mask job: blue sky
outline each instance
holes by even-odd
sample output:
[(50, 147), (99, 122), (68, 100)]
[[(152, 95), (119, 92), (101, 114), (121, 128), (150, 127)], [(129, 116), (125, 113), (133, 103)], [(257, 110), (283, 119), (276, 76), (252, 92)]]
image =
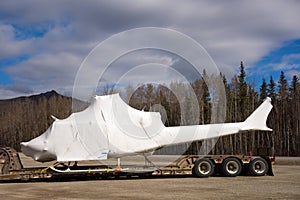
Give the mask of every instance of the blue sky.
[[(240, 61), (244, 62), (248, 75), (248, 80), (258, 85), (263, 77), (268, 80), (271, 74), (277, 82), (280, 71), (284, 71), (289, 81), (293, 75), (300, 76), (300, 28), (299, 24), (300, 14), (300, 1), (286, 1), (282, 0), (274, 1), (267, 0), (261, 1), (183, 1), (178, 0), (170, 1), (138, 1), (132, 0), (126, 1), (87, 1), (83, 2), (65, 1), (47, 1), (43, 2), (30, 0), (18, 1), (1, 1), (0, 12), (0, 99), (4, 99), (44, 92), (54, 89), (62, 94), (71, 95), (76, 72), (85, 58), (96, 45), (114, 34), (134, 28), (143, 27), (160, 27), (173, 29), (181, 32), (193, 38), (205, 48), (217, 65), (222, 73), (229, 79), (238, 73)], [(172, 54), (156, 51), (145, 51), (123, 58), (118, 61), (120, 67), (106, 74), (106, 80), (118, 80), (122, 74), (126, 73), (127, 66), (139, 63), (154, 62), (172, 66), (190, 78), (193, 73), (187, 63), (182, 61)], [(110, 81), (106, 84), (115, 84)], [(135, 61), (138, 56), (139, 61)]]
[(283, 71), (289, 83), (291, 82), (293, 76), (296, 75), (299, 79), (300, 75), (300, 39), (294, 39), (296, 40), (291, 40), (283, 42), (281, 46), (272, 50), (266, 55), (253, 64), (253, 68), (247, 69), (248, 76), (247, 81), (254, 84), (255, 87), (258, 91), (262, 82), (262, 78), (265, 78), (266, 81), (269, 82), (271, 76), (277, 83), (280, 76), (281, 71)]
[[(253, 74), (249, 73), (255, 78), (266, 78), (266, 80), (269, 80), (270, 76), (272, 75), (275, 80), (279, 80), (280, 73), (281, 71), (285, 72), (285, 74), (288, 80), (291, 80), (292, 76), (296, 74), (299, 78), (300, 76), (300, 39), (294, 39), (296, 40), (292, 40), (284, 42), (283, 42), (282, 46), (271, 51), (265, 56), (263, 57), (254, 64)], [(260, 69), (260, 74), (259, 72), (258, 74), (256, 69)]]

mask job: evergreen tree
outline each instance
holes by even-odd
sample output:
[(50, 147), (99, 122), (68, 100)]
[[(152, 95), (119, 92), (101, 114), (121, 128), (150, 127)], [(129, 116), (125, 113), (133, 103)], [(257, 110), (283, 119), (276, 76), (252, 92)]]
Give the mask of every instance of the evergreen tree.
[(285, 77), (285, 75), (283, 71), (281, 71), (280, 78), (278, 84), (278, 96), (279, 100), (283, 101), (283, 100), (287, 99), (288, 95), (288, 85), (287, 81)]
[(248, 115), (246, 102), (247, 98), (247, 84), (245, 80), (246, 75), (244, 65), (242, 61), (241, 60), (240, 67), (240, 73), (238, 77), (238, 84), (239, 102), (239, 107), (240, 115), (239, 120), (245, 120), (247, 113)]
[(260, 101), (262, 101), (268, 96), (267, 89), (267, 84), (265, 78), (262, 79), (262, 84), (260, 88)]
[(204, 119), (204, 124), (208, 124), (210, 122), (211, 118), (211, 114), (210, 95), (208, 87), (206, 82), (205, 81), (205, 80), (209, 80), (209, 78), (204, 68), (203, 72), (202, 85), (202, 92), (203, 90), (202, 96), (203, 108), (204, 116), (203, 121)]
[(138, 109), (141, 110), (145, 109), (146, 105), (145, 94), (145, 86), (144, 84), (140, 86), (135, 90), (135, 91), (133, 95), (133, 99), (135, 99), (131, 102), (133, 103), (133, 107)]
[(279, 136), (278, 140), (279, 144), (280, 154), (284, 154), (288, 155), (289, 153), (289, 139), (290, 131), (287, 125), (290, 121), (288, 109), (289, 108), (288, 101), (289, 93), (288, 84), (283, 71), (281, 71), (280, 77), (278, 83), (278, 107), (277, 107), (279, 114), (277, 123), (279, 123), (279, 128), (278, 132)]
[(299, 95), (299, 86), (300, 88), (299, 84), (299, 80), (297, 76), (295, 74), (292, 79), (291, 88), (290, 88), (292, 96), (297, 95)]
[(276, 88), (276, 84), (274, 81), (272, 76), (270, 76), (268, 87), (268, 95), (271, 99), (274, 107), (273, 111), (271, 112), (269, 117), (268, 118), (269, 123), (268, 121), (269, 126), (273, 128), (274, 132), (274, 135), (272, 132), (271, 136), (272, 144), (270, 144), (270, 146), (273, 145), (273, 147), (276, 141), (278, 144), (279, 134), (274, 130), (279, 130), (277, 121), (279, 121), (278, 113), (276, 112), (277, 108), (276, 95), (277, 97)]
[(151, 107), (153, 103), (154, 99), (154, 86), (151, 84), (147, 84), (145, 90), (145, 100), (146, 106), (145, 110), (148, 111), (149, 111), (149, 110)]
[(270, 80), (268, 86), (268, 95), (272, 100), (274, 103), (276, 100), (276, 83), (274, 81), (272, 76), (270, 76)]
[(298, 76), (294, 75), (291, 82), (290, 91), (291, 97), (290, 101), (289, 113), (291, 120), (289, 125), (291, 130), (290, 133), (289, 142), (290, 144), (289, 149), (289, 154), (293, 156), (297, 155), (297, 151), (299, 154), (300, 150), (300, 123), (300, 118), (294, 116), (300, 116), (300, 86)]
[(204, 120), (202, 119), (204, 119), (203, 115), (204, 115), (202, 103), (202, 99), (203, 91), (202, 87), (203, 81), (202, 79), (197, 79), (192, 83), (192, 87), (197, 98), (198, 102), (199, 111), (200, 115), (199, 114), (199, 119), (198, 119), (200, 124), (204, 124)]

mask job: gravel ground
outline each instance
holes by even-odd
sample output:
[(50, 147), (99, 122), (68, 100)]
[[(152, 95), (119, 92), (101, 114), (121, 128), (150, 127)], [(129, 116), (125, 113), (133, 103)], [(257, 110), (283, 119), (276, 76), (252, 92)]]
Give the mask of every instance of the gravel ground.
[(80, 181), (52, 182), (5, 183), (0, 183), (0, 198), (5, 200), (14, 199), (29, 199), (33, 200), (38, 199), (235, 199), (239, 198), (244, 199), (300, 199), (300, 165), (273, 165), (275, 176), (254, 177), (248, 176), (243, 176), (231, 178), (227, 177), (193, 178), (195, 177), (166, 177), (142, 179), (98, 180)]

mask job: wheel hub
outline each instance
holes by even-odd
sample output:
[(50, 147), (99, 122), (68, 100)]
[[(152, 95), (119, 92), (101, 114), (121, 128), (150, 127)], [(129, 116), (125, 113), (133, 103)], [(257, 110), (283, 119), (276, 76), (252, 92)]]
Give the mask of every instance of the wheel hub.
[(234, 174), (238, 172), (238, 164), (235, 162), (231, 161), (229, 162), (228, 162), (226, 166), (227, 170), (230, 174)]
[(257, 161), (254, 165), (254, 169), (256, 173), (263, 173), (265, 170), (265, 164), (261, 161)]
[(199, 166), (199, 171), (203, 174), (208, 174), (211, 170), (210, 164), (206, 162), (202, 162)]

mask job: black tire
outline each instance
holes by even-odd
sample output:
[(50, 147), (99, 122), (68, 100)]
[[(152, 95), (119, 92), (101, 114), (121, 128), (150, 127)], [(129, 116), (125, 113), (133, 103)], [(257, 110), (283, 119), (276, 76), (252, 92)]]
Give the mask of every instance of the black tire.
[(242, 170), (242, 166), (240, 161), (236, 158), (227, 158), (223, 161), (222, 166), (222, 172), (225, 176), (234, 177), (240, 175), (240, 174)]
[(262, 176), (266, 175), (267, 171), (268, 173), (269, 167), (269, 166), (266, 160), (261, 157), (257, 157), (252, 160), (251, 161), (249, 165), (249, 171), (251, 175), (258, 176)]
[(206, 158), (202, 158), (198, 160), (197, 160), (194, 165), (193, 172), (197, 177), (201, 177), (202, 178), (211, 176), (214, 172), (214, 163), (210, 160)]

